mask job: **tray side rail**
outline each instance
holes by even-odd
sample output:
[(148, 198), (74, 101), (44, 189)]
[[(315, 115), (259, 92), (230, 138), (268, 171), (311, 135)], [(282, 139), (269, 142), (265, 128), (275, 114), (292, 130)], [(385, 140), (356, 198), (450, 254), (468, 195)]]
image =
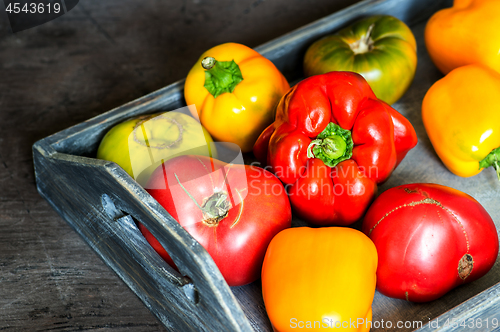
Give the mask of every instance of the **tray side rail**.
[(500, 330), (500, 288), (498, 284), (489, 288), (441, 315), (435, 318), (416, 331), (418, 332), (428, 332), (435, 331), (444, 332), (461, 330), (486, 331), (496, 331)]

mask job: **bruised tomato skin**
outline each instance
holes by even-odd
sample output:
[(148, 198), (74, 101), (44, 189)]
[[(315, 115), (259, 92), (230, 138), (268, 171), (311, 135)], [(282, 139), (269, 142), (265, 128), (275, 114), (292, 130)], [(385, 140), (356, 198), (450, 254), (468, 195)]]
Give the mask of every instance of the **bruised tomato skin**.
[[(280, 231), (291, 226), (291, 207), (283, 185), (273, 174), (261, 168), (244, 165), (227, 164), (221, 161), (202, 156), (181, 156), (167, 161), (154, 171), (146, 188), (149, 193), (185, 228), (209, 253), (229, 286), (238, 286), (250, 283), (259, 278), (262, 264), (267, 247), (272, 238)], [(173, 267), (173, 262), (159, 242), (142, 225), (138, 225), (150, 244)]]
[(472, 197), (455, 189), (435, 184), (410, 184), (389, 189), (380, 195), (374, 202), (365, 216), (362, 231), (373, 240), (377, 249), (379, 260), (377, 272), (377, 288), (383, 295), (415, 302), (428, 302), (436, 299), (458, 286), (475, 280), (486, 274), (496, 261), (499, 248), (497, 231), (494, 223), (487, 211)]

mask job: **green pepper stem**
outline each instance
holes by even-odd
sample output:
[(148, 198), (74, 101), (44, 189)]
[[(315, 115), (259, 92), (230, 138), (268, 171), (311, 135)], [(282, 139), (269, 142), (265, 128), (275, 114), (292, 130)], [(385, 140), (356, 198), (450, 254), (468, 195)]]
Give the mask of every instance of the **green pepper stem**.
[(203, 68), (206, 70), (210, 70), (215, 64), (217, 61), (212, 57), (205, 57), (202, 61), (201, 63)]
[(495, 161), (494, 165), (493, 163), (493, 166), (496, 171), (498, 180), (500, 181), (500, 163), (498, 161)]
[(500, 180), (500, 147), (498, 147), (490, 152), (484, 159), (479, 162), (479, 169), (486, 168), (491, 166), (495, 169), (499, 182)]
[(205, 69), (205, 80), (204, 87), (216, 98), (220, 95), (227, 92), (232, 93), (236, 87), (243, 79), (239, 66), (233, 61), (218, 62), (214, 57), (205, 57), (201, 62), (202, 67)]
[(334, 123), (329, 123), (325, 129), (319, 134), (315, 140), (311, 141), (307, 149), (307, 154), (308, 158), (317, 158), (322, 160), (328, 167), (334, 167), (339, 163), (345, 160), (350, 159), (352, 155), (353, 143), (350, 131), (342, 128)]

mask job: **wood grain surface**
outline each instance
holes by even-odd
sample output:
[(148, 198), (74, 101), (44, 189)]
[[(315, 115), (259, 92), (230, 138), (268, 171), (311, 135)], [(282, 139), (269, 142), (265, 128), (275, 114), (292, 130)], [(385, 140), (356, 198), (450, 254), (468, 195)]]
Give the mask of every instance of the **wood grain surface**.
[(10, 30), (3, 3), (0, 3), (0, 331), (74, 331), (78, 330), (119, 331), (164, 331), (163, 327), (142, 303), (36, 192), (30, 148), (35, 141), (104, 112), (183, 78), (202, 52), (219, 43), (234, 41), (253, 47), (356, 2), (352, 0), (253, 0), (249, 1), (225, 0), (220, 1), (190, 0), (182, 1), (134, 0), (80, 0), (79, 4), (67, 14), (41, 26), (14, 34)]

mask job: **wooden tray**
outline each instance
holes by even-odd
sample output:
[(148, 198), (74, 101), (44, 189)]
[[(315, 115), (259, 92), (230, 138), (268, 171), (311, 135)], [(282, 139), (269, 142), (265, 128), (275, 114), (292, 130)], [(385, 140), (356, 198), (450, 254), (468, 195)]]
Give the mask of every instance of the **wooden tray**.
[[(98, 144), (106, 132), (114, 125), (136, 115), (176, 109), (185, 105), (182, 80), (120, 107), (36, 142), (33, 147), (34, 162), (38, 191), (53, 207), (119, 276), (170, 331), (272, 331), (262, 300), (260, 282), (241, 287), (228, 287), (210, 256), (159, 204), (124, 171), (114, 163), (94, 159)], [(365, 0), (267, 43), (255, 49), (275, 63), (291, 83), (302, 78), (302, 58), (308, 46), (323, 35), (331, 33), (361, 17), (377, 14), (393, 15), (404, 21), (412, 28), (418, 43), (418, 66), (414, 82), (403, 98), (393, 106), (409, 119), (416, 129), (419, 142), (379, 192), (397, 185), (418, 182), (431, 182), (450, 186), (472, 195), (487, 209), (499, 227), (500, 213), (498, 206), (500, 192), (496, 177), (492, 170), (487, 170), (472, 178), (466, 179), (455, 176), (446, 169), (437, 157), (424, 130), (420, 114), (421, 103), (426, 91), (441, 75), (429, 59), (423, 41), (423, 32), (426, 21), (434, 11), (452, 5), (451, 0)], [(396, 330), (401, 331), (434, 331), (463, 330), (465, 325), (480, 331), (488, 331), (500, 326), (500, 297), (500, 268), (498, 262), (484, 278), (454, 290), (438, 300), (423, 305), (387, 298), (377, 292), (373, 304), (374, 314), (372, 331)], [(174, 271), (146, 244), (134, 221), (141, 221), (171, 254), (181, 273)], [(294, 219), (293, 225), (301, 225), (302, 221)]]

